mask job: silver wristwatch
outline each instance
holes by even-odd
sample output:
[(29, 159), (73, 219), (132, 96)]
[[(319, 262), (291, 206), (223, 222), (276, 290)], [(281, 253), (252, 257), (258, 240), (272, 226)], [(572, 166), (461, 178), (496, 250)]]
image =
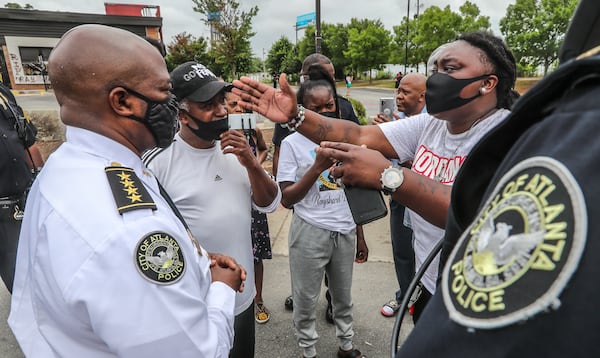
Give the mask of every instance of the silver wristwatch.
[(391, 165), (382, 171), (380, 180), (382, 185), (382, 192), (387, 195), (390, 195), (396, 191), (398, 187), (402, 185), (404, 178), (402, 170), (399, 166), (395, 165)]

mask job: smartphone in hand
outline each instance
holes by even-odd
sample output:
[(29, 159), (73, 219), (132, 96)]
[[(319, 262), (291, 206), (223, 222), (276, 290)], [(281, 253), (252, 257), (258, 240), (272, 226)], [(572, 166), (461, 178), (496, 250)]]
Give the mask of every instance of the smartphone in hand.
[(385, 97), (387, 98), (380, 98), (379, 114), (380, 113), (384, 115), (384, 116), (390, 120), (393, 120), (393, 114), (396, 110), (396, 102), (395, 98), (389, 97)]
[(238, 113), (236, 114), (228, 114), (228, 120), (229, 128), (236, 130), (248, 130), (255, 129), (257, 124), (256, 117), (258, 116), (254, 113)]
[(377, 220), (386, 216), (387, 214), (387, 207), (381, 192), (377, 190), (349, 186), (345, 186), (344, 189), (348, 204), (354, 220), (357, 225), (362, 225)]

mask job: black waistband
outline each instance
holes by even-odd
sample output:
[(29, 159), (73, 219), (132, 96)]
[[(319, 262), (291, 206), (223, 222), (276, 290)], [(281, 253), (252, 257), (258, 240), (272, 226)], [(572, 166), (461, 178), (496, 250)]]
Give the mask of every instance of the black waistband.
[(17, 197), (0, 197), (0, 206), (11, 205), (16, 204), (20, 202), (20, 199)]

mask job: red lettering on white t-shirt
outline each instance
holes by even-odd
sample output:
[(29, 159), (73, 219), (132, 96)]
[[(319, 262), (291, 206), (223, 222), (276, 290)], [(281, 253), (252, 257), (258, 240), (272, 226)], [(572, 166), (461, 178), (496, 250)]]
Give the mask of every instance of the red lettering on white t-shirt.
[(457, 173), (460, 167), (466, 158), (466, 156), (456, 155), (452, 157), (444, 157), (437, 154), (430, 150), (422, 144), (418, 149), (416, 153), (412, 168), (414, 172), (432, 179), (437, 180), (444, 184), (453, 183)]

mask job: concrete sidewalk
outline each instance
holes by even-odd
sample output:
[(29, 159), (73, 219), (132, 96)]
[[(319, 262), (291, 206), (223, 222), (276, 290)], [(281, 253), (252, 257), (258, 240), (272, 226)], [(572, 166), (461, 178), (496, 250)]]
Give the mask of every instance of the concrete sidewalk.
[[(355, 345), (368, 357), (389, 357), (391, 336), (395, 319), (385, 317), (380, 314), (381, 306), (395, 295), (397, 284), (393, 262), (389, 229), (389, 216), (363, 226), (365, 238), (369, 247), (369, 257), (367, 263), (355, 265), (353, 286)], [(301, 356), (301, 350), (297, 347), (292, 326), (292, 312), (286, 311), (283, 302), (290, 293), (290, 283), (288, 258), (288, 234), (292, 211), (280, 206), (278, 210), (268, 215), (269, 225), (272, 241), (273, 259), (264, 261), (265, 267), (263, 297), (265, 304), (271, 312), (271, 321), (262, 325), (257, 325), (256, 346), (256, 357), (277, 358)], [(317, 311), (317, 328), (320, 338), (316, 348), (320, 357), (335, 357), (337, 350), (335, 327), (325, 322), (325, 300), (323, 287)], [(402, 342), (413, 326), (411, 318), (406, 318), (404, 323), (400, 341)]]

